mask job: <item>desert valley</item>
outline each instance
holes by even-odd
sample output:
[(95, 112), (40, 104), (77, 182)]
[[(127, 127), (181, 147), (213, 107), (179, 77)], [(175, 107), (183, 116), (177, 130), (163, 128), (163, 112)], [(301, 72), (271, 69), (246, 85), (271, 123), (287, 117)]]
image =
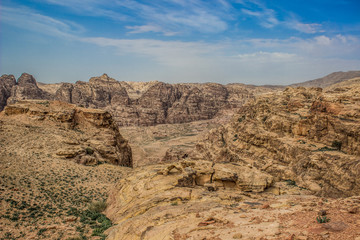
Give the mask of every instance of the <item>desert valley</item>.
[(0, 239), (59, 239), (76, 240), (85, 239), (134, 240), (138, 239), (165, 240), (288, 239), (294, 240), (347, 239), (360, 240), (360, 71), (334, 72), (322, 78), (287, 86), (203, 83), (124, 82), (114, 79), (105, 74), (85, 82), (48, 84), (37, 82), (32, 75), (24, 73), (17, 79), (12, 75), (3, 75), (0, 79)]

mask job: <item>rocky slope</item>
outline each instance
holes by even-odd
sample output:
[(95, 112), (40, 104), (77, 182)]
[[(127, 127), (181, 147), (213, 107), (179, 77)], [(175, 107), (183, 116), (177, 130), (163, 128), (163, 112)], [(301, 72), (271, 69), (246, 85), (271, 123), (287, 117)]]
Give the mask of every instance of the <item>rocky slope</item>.
[[(19, 124), (26, 125), (30, 131), (25, 131), (29, 136), (24, 136), (25, 139), (32, 137), (32, 132), (39, 128), (46, 126), (53, 129), (51, 136), (44, 136), (40, 139), (30, 143), (26, 142), (22, 143), (22, 151), (31, 153), (36, 148), (43, 149), (54, 157), (59, 157), (63, 158), (87, 165), (94, 165), (102, 163), (109, 163), (123, 166), (132, 167), (132, 158), (131, 149), (127, 142), (121, 135), (110, 114), (102, 110), (89, 109), (77, 107), (74, 105), (58, 101), (30, 100), (25, 100), (6, 106), (0, 117), (1, 121), (9, 124), (14, 123), (14, 127)], [(6, 131), (12, 131), (10, 128)]]
[[(155, 81), (142, 83), (130, 82), (119, 82), (105, 74), (99, 77), (93, 77), (87, 82), (78, 81), (74, 84), (69, 83), (53, 84), (37, 84), (34, 78), (28, 74), (23, 74), (18, 80), (16, 84), (12, 83), (12, 87), (8, 87), (1, 93), (2, 105), (7, 101), (8, 105), (19, 100), (30, 99), (51, 99), (63, 101), (87, 108), (93, 108), (102, 109), (111, 112), (116, 122), (121, 126), (145, 126), (169, 123), (182, 123), (202, 120), (211, 119), (223, 109), (227, 109), (238, 108), (249, 99), (253, 99), (254, 95), (274, 90), (273, 88), (249, 86), (242, 84), (230, 84), (225, 86), (220, 84), (211, 83), (201, 84), (169, 84)], [(2, 85), (9, 81), (5, 75), (0, 80)]]
[[(254, 96), (245, 87), (239, 88), (231, 88), (230, 92), (226, 87), (219, 84), (168, 84), (160, 82), (137, 83), (123, 82), (119, 82), (111, 78), (104, 74), (100, 77), (91, 78), (88, 83), (82, 82), (78, 82), (74, 84), (63, 84), (56, 93), (55, 98), (60, 100), (69, 102), (87, 107), (99, 108), (103, 108), (111, 112), (120, 126), (129, 126), (138, 125), (145, 126), (168, 123), (180, 123), (213, 118), (218, 113), (220, 109), (227, 107), (239, 107), (241, 103)], [(233, 93), (230, 98), (230, 93)]]
[(347, 72), (335, 72), (328, 75), (324, 77), (304, 82), (290, 85), (293, 87), (301, 86), (304, 87), (319, 87), (323, 88), (328, 87), (334, 84), (342, 82), (353, 78), (360, 77), (360, 71), (349, 71)]
[(351, 80), (328, 89), (313, 88), (307, 89), (301, 87), (295, 88), (288, 88), (284, 91), (260, 97), (256, 100), (243, 106), (233, 119), (231, 123), (211, 132), (205, 141), (196, 146), (201, 158), (210, 159), (216, 162), (235, 162), (251, 165), (274, 176), (278, 180), (290, 179), (300, 186), (306, 188), (319, 195), (337, 197), (360, 195), (360, 183), (357, 177), (360, 173), (360, 86), (357, 80)]
[(131, 150), (126, 141), (122, 138), (109, 113), (99, 110), (80, 108), (70, 104), (57, 101), (35, 100), (24, 100), (7, 106), (0, 114), (0, 239), (88, 239), (96, 240), (103, 236), (104, 230), (110, 226), (111, 222), (102, 214), (96, 211), (98, 206), (105, 206), (104, 201), (107, 197), (107, 193), (129, 168), (120, 166), (132, 166)]
[[(110, 194), (106, 214), (115, 224), (106, 232), (109, 240), (132, 239), (146, 240), (171, 239), (181, 240), (190, 239), (211, 239), (215, 240), (240, 239), (354, 239), (358, 240), (360, 236), (359, 206), (360, 198), (356, 197), (344, 199), (326, 199), (309, 195), (310, 191), (296, 186), (292, 181), (282, 182), (274, 182), (274, 177), (251, 166), (240, 163), (214, 163), (210, 161), (189, 160), (171, 164), (146, 166), (132, 170), (122, 179), (117, 184)], [(320, 216), (332, 219), (329, 223), (319, 224), (316, 219)]]

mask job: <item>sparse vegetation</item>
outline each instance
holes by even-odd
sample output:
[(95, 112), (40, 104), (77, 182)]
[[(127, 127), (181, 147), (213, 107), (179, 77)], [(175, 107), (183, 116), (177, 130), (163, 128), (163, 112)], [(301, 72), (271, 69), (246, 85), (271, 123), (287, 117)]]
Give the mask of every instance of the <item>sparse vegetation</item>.
[(316, 217), (316, 221), (321, 224), (324, 223), (326, 223), (330, 221), (330, 217), (329, 219), (326, 215), (324, 216), (320, 216)]
[(297, 186), (295, 181), (288, 179), (290, 180), (286, 180), (284, 181), (288, 184), (286, 185), (293, 186)]
[(100, 213), (104, 211), (106, 209), (107, 205), (105, 201), (97, 201), (92, 203), (91, 203), (89, 207), (89, 210), (93, 212), (97, 212)]

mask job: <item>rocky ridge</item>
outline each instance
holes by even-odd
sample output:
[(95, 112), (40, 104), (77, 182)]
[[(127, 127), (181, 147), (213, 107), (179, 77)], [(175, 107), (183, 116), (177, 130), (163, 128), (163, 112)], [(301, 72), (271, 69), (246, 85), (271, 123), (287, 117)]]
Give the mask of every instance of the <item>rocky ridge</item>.
[(334, 84), (340, 83), (344, 81), (358, 77), (360, 77), (360, 71), (353, 71), (343, 72), (339, 71), (341, 72), (335, 72), (328, 75), (324, 77), (304, 82), (290, 85), (290, 86), (295, 87), (299, 86), (306, 87), (318, 87), (325, 88), (330, 86)]
[[(87, 108), (103, 109), (110, 112), (119, 126), (146, 126), (169, 123), (169, 124), (190, 122), (200, 120), (212, 119), (224, 109), (238, 108), (249, 99), (252, 99), (257, 94), (274, 90), (272, 88), (249, 86), (242, 84), (235, 84), (223, 85), (214, 83), (196, 84), (171, 84), (155, 81), (142, 83), (132, 82), (120, 82), (112, 78), (105, 74), (99, 77), (90, 78), (89, 82), (78, 81), (74, 84), (69, 83), (53, 84), (38, 84), (32, 76), (24, 73), (18, 80), (16, 84), (12, 83), (11, 88), (7, 87), (0, 96), (4, 99), (2, 105), (14, 103), (19, 100), (30, 99), (43, 99), (63, 101)], [(7, 81), (7, 75), (0, 77), (0, 84), (4, 85)]]
[[(228, 124), (210, 131), (203, 141), (199, 142), (194, 151), (182, 157), (183, 153), (172, 153), (180, 156), (175, 163), (145, 166), (135, 169), (117, 183), (109, 196), (106, 214), (116, 224), (107, 231), (109, 239), (241, 239), (356, 239), (360, 238), (358, 215), (360, 211), (359, 207), (360, 183), (357, 177), (360, 173), (359, 150), (360, 91), (359, 79), (353, 79), (325, 89), (317, 88), (288, 88), (283, 91), (260, 96), (244, 105)], [(317, 219), (326, 217), (331, 221), (322, 223)]]
[[(94, 165), (102, 163), (109, 163), (122, 166), (132, 167), (132, 158), (131, 149), (127, 142), (121, 135), (110, 114), (102, 110), (81, 108), (74, 105), (58, 101), (30, 100), (23, 100), (16, 103), (6, 106), (0, 117), (1, 120), (11, 123), (13, 120), (17, 124), (25, 124), (31, 130), (46, 126), (54, 129), (52, 136), (48, 136), (44, 137), (47, 141), (38, 140), (32, 143), (36, 145), (41, 149), (43, 148), (55, 157), (59, 157), (71, 160), (86, 165)], [(23, 151), (27, 151), (32, 152), (33, 145), (29, 145), (23, 143)], [(25, 131), (31, 134), (32, 131)]]
[(360, 152), (360, 86), (357, 79), (354, 79), (324, 90), (320, 88), (288, 88), (281, 92), (265, 95), (243, 106), (230, 123), (216, 130), (212, 130), (204, 141), (198, 144), (197, 149), (200, 158), (211, 159), (216, 162), (235, 162), (250, 165), (275, 177), (276, 181), (290, 179), (300, 186), (309, 189), (316, 195), (338, 197), (360, 195), (360, 183), (357, 177), (360, 172), (360, 164), (359, 160)]

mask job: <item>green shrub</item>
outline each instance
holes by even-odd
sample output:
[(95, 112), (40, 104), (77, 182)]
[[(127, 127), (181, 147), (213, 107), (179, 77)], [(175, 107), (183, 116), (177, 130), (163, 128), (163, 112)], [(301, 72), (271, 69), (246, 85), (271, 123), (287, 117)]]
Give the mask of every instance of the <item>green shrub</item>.
[(329, 220), (331, 219), (326, 216), (318, 216), (316, 219), (318, 223), (321, 223), (319, 224), (325, 223), (331, 221)]
[(101, 213), (102, 212), (106, 209), (107, 205), (105, 201), (95, 201), (97, 202), (93, 202), (90, 204), (88, 209), (93, 212)]

